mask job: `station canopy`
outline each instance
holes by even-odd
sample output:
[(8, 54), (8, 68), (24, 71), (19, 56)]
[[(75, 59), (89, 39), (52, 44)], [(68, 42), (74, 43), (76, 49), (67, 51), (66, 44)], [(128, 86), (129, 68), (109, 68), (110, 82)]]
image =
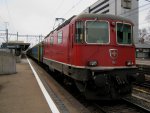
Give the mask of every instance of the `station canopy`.
[(30, 43), (25, 43), (22, 41), (9, 41), (8, 43), (4, 42), (6, 43), (2, 43), (1, 47), (3, 48), (14, 49), (20, 49), (24, 51), (27, 50), (30, 45)]

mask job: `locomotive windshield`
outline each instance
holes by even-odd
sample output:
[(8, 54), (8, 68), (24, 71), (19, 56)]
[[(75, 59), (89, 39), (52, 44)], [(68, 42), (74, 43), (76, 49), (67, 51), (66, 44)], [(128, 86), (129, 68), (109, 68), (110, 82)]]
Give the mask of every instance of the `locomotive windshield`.
[(132, 29), (131, 25), (122, 23), (117, 23), (117, 40), (118, 44), (132, 44)]
[(96, 43), (100, 44), (107, 43), (109, 42), (109, 33), (108, 22), (102, 21), (87, 21), (86, 24), (86, 42), (89, 43), (93, 43), (91, 44), (95, 43), (98, 44)]

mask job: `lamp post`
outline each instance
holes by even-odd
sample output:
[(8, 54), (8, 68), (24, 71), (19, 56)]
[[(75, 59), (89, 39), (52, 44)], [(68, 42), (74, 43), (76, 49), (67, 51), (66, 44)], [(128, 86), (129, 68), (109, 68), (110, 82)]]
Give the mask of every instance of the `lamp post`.
[(7, 25), (8, 27), (8, 22), (3, 22), (5, 23), (6, 35), (6, 46), (8, 43), (8, 30)]

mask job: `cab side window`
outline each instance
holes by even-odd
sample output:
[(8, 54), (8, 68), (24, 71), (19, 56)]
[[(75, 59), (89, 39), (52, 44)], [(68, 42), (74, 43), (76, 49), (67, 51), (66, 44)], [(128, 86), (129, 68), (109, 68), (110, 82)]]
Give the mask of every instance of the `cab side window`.
[(50, 45), (53, 45), (54, 41), (54, 37), (52, 35), (50, 38)]
[(80, 21), (78, 22), (76, 22), (76, 26), (75, 35), (75, 42), (78, 43), (83, 43), (84, 39), (84, 22)]

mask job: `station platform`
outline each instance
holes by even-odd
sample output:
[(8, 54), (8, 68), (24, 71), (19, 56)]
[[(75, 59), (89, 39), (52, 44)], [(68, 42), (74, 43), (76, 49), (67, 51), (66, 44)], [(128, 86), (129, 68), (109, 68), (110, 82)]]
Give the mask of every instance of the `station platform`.
[(16, 64), (16, 72), (18, 73), (7, 75), (0, 75), (0, 113), (91, 113), (81, 104), (69, 93), (64, 89), (42, 68), (38, 65), (32, 60), (31, 59), (23, 58), (25, 59), (21, 59), (21, 62)]
[(26, 59), (22, 59), (21, 62), (22, 63), (17, 63), (16, 68), (17, 72), (16, 74), (4, 75), (0, 75), (0, 113), (51, 113), (51, 111), (48, 106), (47, 102), (46, 102), (44, 97), (39, 87), (31, 69)]

